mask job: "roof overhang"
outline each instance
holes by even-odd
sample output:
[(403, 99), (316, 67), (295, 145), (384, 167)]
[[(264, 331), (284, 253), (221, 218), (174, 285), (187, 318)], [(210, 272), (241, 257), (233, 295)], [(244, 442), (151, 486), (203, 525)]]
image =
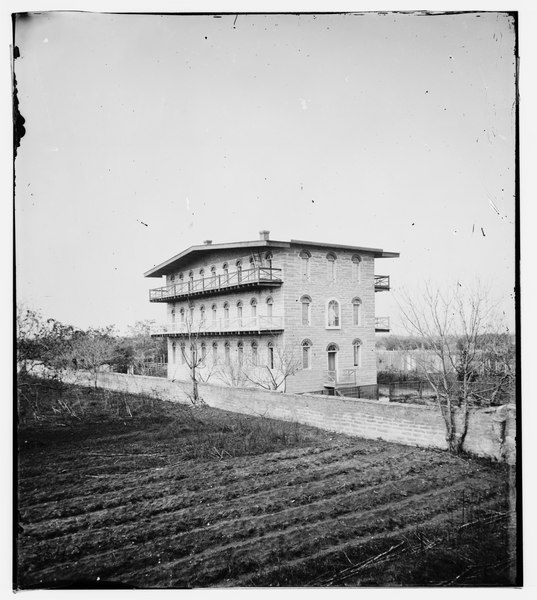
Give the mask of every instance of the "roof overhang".
[(325, 248), (330, 248), (344, 250), (349, 250), (366, 253), (373, 254), (375, 258), (395, 258), (399, 257), (399, 253), (393, 252), (388, 252), (381, 249), (375, 248), (355, 246), (327, 243), (316, 242), (300, 240), (291, 240), (291, 245), (310, 246)]

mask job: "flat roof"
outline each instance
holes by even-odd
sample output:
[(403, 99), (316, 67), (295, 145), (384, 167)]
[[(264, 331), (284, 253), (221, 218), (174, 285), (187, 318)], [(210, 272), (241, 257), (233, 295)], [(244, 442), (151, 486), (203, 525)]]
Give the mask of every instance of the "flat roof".
[(195, 258), (199, 254), (210, 251), (226, 250), (238, 248), (288, 248), (292, 246), (311, 246), (315, 247), (348, 250), (352, 250), (374, 254), (375, 258), (395, 258), (399, 257), (399, 253), (393, 252), (386, 252), (381, 249), (328, 243), (297, 240), (291, 240), (288, 242), (282, 241), (259, 239), (261, 240), (214, 244), (205, 244), (192, 246), (167, 260), (153, 267), (144, 273), (144, 277), (160, 277), (176, 269), (187, 259)]

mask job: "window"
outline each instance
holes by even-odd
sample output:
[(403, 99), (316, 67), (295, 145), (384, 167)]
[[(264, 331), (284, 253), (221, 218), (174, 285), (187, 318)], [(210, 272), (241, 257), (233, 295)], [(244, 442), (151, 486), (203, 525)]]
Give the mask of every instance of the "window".
[(201, 346), (201, 360), (204, 361), (205, 361), (207, 353), (206, 343), (202, 343)]
[(308, 296), (302, 296), (300, 300), (301, 301), (302, 317), (301, 321), (303, 326), (308, 326), (312, 323), (310, 322), (311, 316), (311, 310), (310, 312), (311, 304), (311, 298)]
[(257, 301), (254, 297), (250, 302), (251, 310), (251, 314), (252, 318), (256, 318), (257, 314)]
[(360, 367), (361, 365), (361, 352), (362, 344), (361, 340), (357, 339), (353, 341), (353, 358), (354, 366)]
[(185, 323), (185, 310), (186, 309), (182, 308), (180, 310), (180, 321), (181, 325), (184, 325)]
[(239, 326), (242, 326), (243, 305), (241, 301), (240, 300), (237, 304), (237, 318)]
[(223, 267), (223, 276), (224, 274), (223, 281), (223, 282), (225, 286), (228, 282), (229, 278), (229, 268), (227, 263), (224, 263), (222, 269)]
[(272, 269), (273, 254), (271, 252), (267, 252), (265, 256), (265, 260), (267, 261), (267, 265), (269, 269)]
[(172, 363), (175, 363), (176, 361), (176, 344), (174, 341), (172, 344)]
[(331, 281), (335, 281), (336, 279), (336, 255), (333, 253), (328, 253), (326, 257), (327, 261), (327, 270), (328, 280)]
[(244, 346), (243, 342), (238, 342), (237, 351), (238, 349), (238, 362), (239, 366), (242, 366), (243, 362), (244, 352)]
[(336, 344), (329, 344), (327, 348), (328, 368), (329, 373), (335, 375), (337, 372), (337, 354), (339, 349)]
[(268, 342), (268, 349), (267, 364), (270, 369), (274, 369), (274, 347), (272, 342)]
[(194, 311), (195, 309), (193, 305), (192, 304), (189, 308), (189, 313), (190, 311), (189, 318), (190, 325), (192, 325), (194, 321)]
[(201, 307), (200, 305), (200, 323), (202, 326), (205, 325), (205, 321), (206, 317), (205, 308), (203, 304)]
[(239, 259), (236, 263), (237, 275), (237, 281), (240, 283), (242, 280), (242, 263)]
[(225, 345), (225, 364), (228, 365), (230, 364), (230, 346), (229, 342), (226, 342)]
[(328, 302), (327, 307), (327, 328), (340, 328), (340, 306), (338, 300), (333, 299)]
[(218, 346), (216, 342), (215, 341), (212, 345), (213, 357), (213, 362), (214, 364), (218, 364)]
[(186, 360), (186, 353), (185, 344), (183, 343), (182, 342), (180, 346), (181, 356), (181, 364), (185, 364)]
[(183, 272), (179, 273), (179, 280), (182, 282), (184, 278), (184, 274), (182, 273)]
[(212, 266), (210, 270), (211, 272), (211, 283), (213, 287), (216, 286), (217, 278), (216, 271), (216, 267), (214, 266)]
[(190, 349), (191, 361), (190, 366), (192, 366), (192, 367), (197, 365), (197, 350), (195, 346), (196, 345), (191, 344)]
[(227, 327), (229, 326), (229, 304), (226, 302), (224, 305), (224, 326)]
[(311, 254), (307, 251), (300, 251), (301, 266), (302, 274), (302, 279), (305, 281), (309, 281), (310, 277), (310, 262)]
[(362, 260), (360, 256), (356, 255), (354, 255), (351, 260), (352, 262), (352, 281), (355, 282), (360, 282), (361, 278), (361, 264)]
[(258, 362), (258, 345), (256, 341), (252, 341), (252, 364), (253, 366), (257, 366)]
[(268, 297), (266, 301), (267, 307), (267, 317), (272, 318), (273, 314), (273, 301), (272, 297)]
[(190, 282), (193, 282), (194, 280), (194, 273), (195, 272), (191, 271), (189, 273), (189, 278)]
[(212, 322), (213, 326), (216, 326), (217, 322), (217, 305), (215, 304), (213, 304), (211, 308), (212, 312)]
[(175, 279), (175, 274), (171, 274), (170, 279), (171, 282), (173, 283)]
[(361, 302), (360, 298), (354, 298), (352, 301), (352, 312), (353, 316), (352, 318), (352, 322), (354, 326), (361, 326)]
[(302, 343), (302, 369), (311, 369), (311, 348), (312, 344), (310, 340), (304, 340)]
[(176, 310), (175, 304), (172, 305), (171, 316), (171, 320), (172, 324), (175, 324)]
[(202, 267), (199, 272), (200, 277), (203, 278), (204, 276), (205, 271), (204, 270)]

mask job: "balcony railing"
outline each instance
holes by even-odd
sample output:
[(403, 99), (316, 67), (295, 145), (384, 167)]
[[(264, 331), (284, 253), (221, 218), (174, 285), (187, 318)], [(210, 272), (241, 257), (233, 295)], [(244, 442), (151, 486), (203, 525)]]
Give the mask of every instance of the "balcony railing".
[(375, 291), (389, 291), (390, 289), (390, 278), (389, 276), (381, 275), (376, 275), (374, 276), (375, 280), (375, 284), (374, 287)]
[(214, 293), (231, 288), (255, 286), (256, 285), (273, 286), (282, 284), (281, 273), (281, 269), (266, 267), (255, 267), (257, 268), (247, 269), (226, 274), (215, 275), (184, 281), (179, 281), (166, 286), (150, 290), (148, 299), (152, 302), (164, 302), (172, 300), (176, 298)]
[(389, 332), (390, 330), (390, 318), (388, 317), (376, 317), (375, 320), (375, 331), (378, 332)]
[(325, 387), (335, 387), (338, 385), (356, 385), (356, 369), (341, 369), (339, 370), (329, 370), (325, 372), (324, 383)]
[(192, 336), (216, 335), (236, 333), (267, 333), (283, 331), (283, 321), (282, 317), (257, 316), (255, 317), (249, 317), (230, 319), (223, 318), (204, 322), (195, 322), (191, 325), (187, 323), (170, 323), (158, 325), (154, 325), (151, 329), (151, 335)]

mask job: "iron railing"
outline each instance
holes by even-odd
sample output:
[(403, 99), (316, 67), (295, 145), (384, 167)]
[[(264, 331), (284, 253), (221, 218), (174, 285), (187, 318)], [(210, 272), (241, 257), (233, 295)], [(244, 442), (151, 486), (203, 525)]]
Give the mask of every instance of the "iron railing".
[(175, 298), (214, 292), (239, 286), (249, 286), (258, 284), (263, 285), (276, 285), (282, 283), (281, 274), (281, 269), (266, 267), (258, 267), (229, 273), (217, 275), (216, 274), (201, 278), (175, 282), (166, 286), (149, 290), (149, 300), (153, 302), (168, 301)]
[(356, 369), (343, 369), (339, 370), (330, 370), (326, 371), (324, 377), (325, 385), (329, 386), (340, 385), (347, 385), (356, 384)]
[(218, 319), (201, 321), (190, 323), (189, 322), (169, 323), (151, 326), (151, 335), (205, 335), (236, 332), (270, 332), (283, 330), (283, 318), (279, 316), (257, 316), (255, 317), (246, 317), (230, 319), (222, 318)]
[(375, 283), (374, 287), (375, 291), (389, 291), (390, 289), (390, 276), (380, 275), (374, 275)]

